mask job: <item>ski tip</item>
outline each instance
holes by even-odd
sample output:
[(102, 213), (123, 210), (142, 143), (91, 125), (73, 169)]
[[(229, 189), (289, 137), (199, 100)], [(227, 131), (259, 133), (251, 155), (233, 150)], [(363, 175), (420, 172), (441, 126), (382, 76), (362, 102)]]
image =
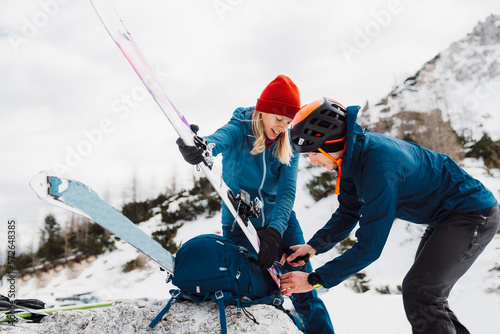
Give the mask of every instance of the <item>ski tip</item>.
[(49, 193), (49, 186), (50, 186), (47, 181), (47, 176), (50, 174), (46, 171), (41, 171), (41, 172), (34, 176), (30, 181), (30, 186), (35, 193), (40, 199), (46, 199)]
[(59, 176), (59, 174), (52, 172), (45, 171), (41, 171), (30, 180), (30, 186), (36, 194), (40, 199), (46, 200), (50, 197), (56, 193), (60, 193), (68, 188), (68, 180)]

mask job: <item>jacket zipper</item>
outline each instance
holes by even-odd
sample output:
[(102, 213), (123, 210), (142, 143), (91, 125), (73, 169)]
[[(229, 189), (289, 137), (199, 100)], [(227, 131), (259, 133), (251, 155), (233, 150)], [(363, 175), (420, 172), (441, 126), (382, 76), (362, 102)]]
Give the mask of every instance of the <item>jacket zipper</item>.
[(265, 227), (265, 212), (264, 207), (265, 203), (263, 198), (261, 190), (262, 190), (265, 180), (267, 172), (267, 167), (265, 157), (266, 159), (266, 151), (265, 148), (262, 154), (263, 170), (263, 175), (260, 186), (258, 191), (260, 199), (263, 204), (262, 208), (261, 209), (261, 213), (262, 223), (261, 227)]

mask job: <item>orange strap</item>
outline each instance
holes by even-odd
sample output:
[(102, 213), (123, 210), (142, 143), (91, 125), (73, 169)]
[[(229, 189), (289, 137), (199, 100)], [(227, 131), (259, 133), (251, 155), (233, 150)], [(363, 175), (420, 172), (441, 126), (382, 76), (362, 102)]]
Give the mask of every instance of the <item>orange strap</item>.
[[(342, 157), (338, 159), (334, 159), (330, 154), (326, 153), (323, 149), (319, 148), (318, 147), (318, 151), (319, 151), (337, 164), (338, 168), (338, 172), (336, 180), (335, 192), (334, 194), (339, 196), (340, 182), (342, 170), (341, 166), (343, 161)], [(344, 150), (345, 152), (345, 147)]]

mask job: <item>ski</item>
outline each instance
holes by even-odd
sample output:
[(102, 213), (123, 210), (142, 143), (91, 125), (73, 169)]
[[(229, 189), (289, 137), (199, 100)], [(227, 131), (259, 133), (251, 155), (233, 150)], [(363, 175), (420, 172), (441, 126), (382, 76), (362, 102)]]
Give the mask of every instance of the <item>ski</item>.
[(44, 309), (38, 309), (36, 310), (21, 308), (19, 312), (4, 311), (0, 312), (1, 317), (0, 322), (10, 322), (19, 320), (19, 318), (24, 319), (35, 317), (42, 317), (57, 312), (62, 311), (79, 310), (99, 308), (114, 306), (117, 303), (114, 301), (110, 301), (106, 302), (102, 302), (96, 303), (75, 305), (69, 306), (48, 308)]
[(42, 171), (30, 180), (30, 185), (39, 198), (51, 204), (68, 210), (83, 216), (95, 222), (110, 232), (131, 245), (155, 262), (163, 269), (172, 274), (174, 273), (174, 256), (162, 247), (159, 243), (154, 240), (121, 213), (103, 199), (93, 190), (81, 182), (57, 176), (46, 171)]
[[(190, 129), (190, 124), (170, 100), (159, 80), (140, 50), (132, 38), (110, 0), (90, 0), (96, 12), (110, 36), (120, 49), (123, 54), (153, 97), (178, 134), (184, 141), (188, 145), (195, 145), (195, 140), (196, 134)], [(209, 181), (213, 186), (235, 218), (236, 221), (243, 231), (257, 253), (259, 252), (259, 243), (257, 233), (254, 227), (245, 217), (240, 215), (232, 201), (232, 192), (223, 180), (221, 175), (213, 169), (210, 163), (207, 164), (201, 163), (196, 166), (203, 171)]]

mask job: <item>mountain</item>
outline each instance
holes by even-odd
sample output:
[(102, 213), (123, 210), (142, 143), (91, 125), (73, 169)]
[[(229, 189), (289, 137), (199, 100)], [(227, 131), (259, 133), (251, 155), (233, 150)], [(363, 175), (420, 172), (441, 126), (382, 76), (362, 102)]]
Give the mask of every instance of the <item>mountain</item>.
[[(420, 116), (428, 119), (431, 124), (422, 121), (423, 125), (428, 126), (439, 123), (435, 115), (442, 116), (444, 122), (448, 122), (451, 127), (468, 141), (477, 140), (485, 133), (495, 140), (500, 139), (500, 74), (500, 15), (491, 15), (483, 22), (479, 22), (467, 36), (460, 40), (451, 44), (448, 48), (423, 65), (419, 71), (407, 79), (372, 107), (368, 107), (363, 111), (362, 118), (364, 124), (376, 125), (375, 132), (385, 132), (396, 137), (403, 138), (406, 130), (405, 123), (416, 121), (411, 118), (414, 113), (429, 114)], [(430, 128), (434, 133), (435, 127)]]

